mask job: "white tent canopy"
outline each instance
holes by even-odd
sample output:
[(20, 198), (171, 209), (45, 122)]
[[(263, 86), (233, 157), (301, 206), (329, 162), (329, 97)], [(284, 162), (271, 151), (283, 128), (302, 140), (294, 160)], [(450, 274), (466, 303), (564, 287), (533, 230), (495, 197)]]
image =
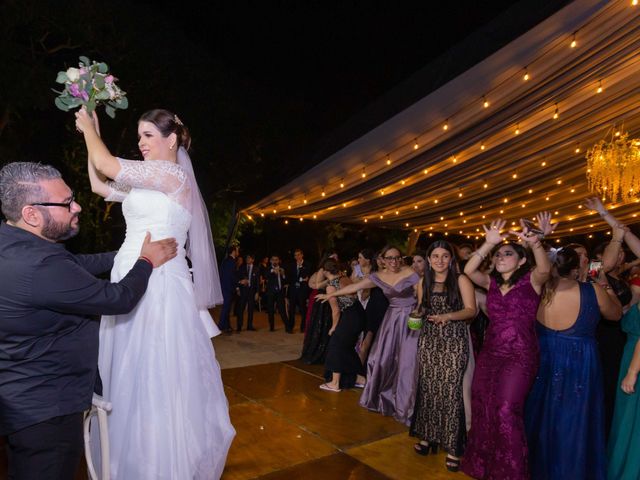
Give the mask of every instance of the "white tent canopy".
[[(383, 226), (478, 236), (482, 225), (495, 216), (507, 219), (511, 223), (522, 217), (533, 217), (539, 210), (550, 210), (561, 224), (556, 235), (573, 234), (606, 227), (580, 204), (587, 192), (585, 150), (617, 128), (636, 134), (640, 131), (640, 8), (629, 1), (580, 1), (573, 2), (500, 50), (319, 163), (315, 167), (245, 210), (246, 214), (353, 223), (367, 223)], [(609, 205), (623, 221), (633, 223), (637, 209), (635, 203)]]

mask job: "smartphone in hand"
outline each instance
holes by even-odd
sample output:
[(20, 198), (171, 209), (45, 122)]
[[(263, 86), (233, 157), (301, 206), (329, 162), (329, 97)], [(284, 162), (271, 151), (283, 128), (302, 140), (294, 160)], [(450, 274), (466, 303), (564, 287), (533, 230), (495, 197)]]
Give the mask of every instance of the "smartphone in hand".
[(538, 235), (543, 235), (544, 233), (543, 231), (538, 228), (537, 227), (531, 220), (526, 219), (522, 219), (523, 225), (527, 228), (528, 232)]

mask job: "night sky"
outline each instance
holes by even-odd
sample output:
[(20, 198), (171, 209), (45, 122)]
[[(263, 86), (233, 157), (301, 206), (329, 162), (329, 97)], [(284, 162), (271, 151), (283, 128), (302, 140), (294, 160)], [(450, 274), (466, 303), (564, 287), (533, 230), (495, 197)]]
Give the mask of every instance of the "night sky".
[[(231, 2), (124, 0), (98, 1), (6, 0), (0, 4), (0, 109), (0, 158), (3, 163), (15, 160), (38, 160), (58, 166), (84, 202), (83, 222), (88, 222), (77, 241), (96, 249), (117, 240), (121, 234), (104, 234), (105, 222), (116, 231), (123, 228), (121, 214), (107, 212), (91, 195), (83, 177), (86, 159), (82, 140), (74, 130), (72, 114), (58, 111), (53, 104), (56, 72), (76, 65), (80, 55), (108, 63), (128, 94), (130, 108), (102, 121), (103, 138), (114, 154), (137, 159), (136, 120), (146, 110), (159, 107), (174, 110), (191, 130), (194, 167), (211, 212), (216, 242), (221, 244), (232, 209), (245, 207), (294, 178), (352, 138), (334, 135), (368, 106), (474, 32), (511, 14), (534, 18), (540, 9), (557, 9), (568, 2), (550, 0), (428, 2), (417, 8), (414, 3), (289, 1)], [(487, 55), (525, 31), (509, 31), (509, 16), (486, 39), (493, 44)], [(449, 69), (465, 70), (470, 59), (462, 56), (451, 59)], [(436, 86), (450, 80), (444, 70), (432, 73)]]

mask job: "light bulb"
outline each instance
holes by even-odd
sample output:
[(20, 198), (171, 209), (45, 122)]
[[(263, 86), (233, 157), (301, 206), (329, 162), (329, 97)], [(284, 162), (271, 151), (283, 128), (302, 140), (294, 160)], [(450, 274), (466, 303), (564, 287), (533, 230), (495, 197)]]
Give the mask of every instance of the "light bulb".
[(414, 144), (413, 149), (416, 150), (420, 147), (419, 146), (417, 142), (417, 140), (415, 140)]
[(424, 169), (423, 172), (425, 175), (428, 174), (428, 169)]
[(484, 184), (484, 186), (483, 186), (485, 189), (488, 188), (488, 184)]
[(444, 131), (447, 131), (449, 127), (448, 123), (448, 119), (443, 125), (443, 127), (442, 127)]
[(483, 96), (483, 106), (484, 108), (488, 108), (489, 106), (489, 101), (485, 98), (487, 97)]
[(523, 78), (524, 81), (528, 81), (530, 78), (530, 76), (528, 72), (527, 68), (525, 68), (525, 72)]
[(602, 81), (600, 79), (598, 87), (596, 91), (599, 95), (600, 92), (601, 94), (603, 90), (602, 84)]
[(571, 43), (570, 44), (571, 48), (575, 48), (577, 46), (576, 35), (574, 32)]
[(559, 112), (557, 104), (556, 103), (555, 113), (554, 111), (553, 119), (557, 119), (559, 116)]
[(515, 135), (519, 135), (520, 134), (519, 125), (519, 123), (516, 127), (515, 132), (514, 131)]

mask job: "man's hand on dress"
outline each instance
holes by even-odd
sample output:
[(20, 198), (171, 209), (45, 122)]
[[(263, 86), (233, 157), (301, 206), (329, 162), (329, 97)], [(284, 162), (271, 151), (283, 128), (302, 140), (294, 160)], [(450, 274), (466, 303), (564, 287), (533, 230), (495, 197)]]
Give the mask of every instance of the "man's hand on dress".
[(147, 259), (155, 269), (173, 258), (177, 255), (177, 250), (178, 246), (175, 238), (168, 238), (151, 242), (151, 234), (147, 231), (139, 257)]

